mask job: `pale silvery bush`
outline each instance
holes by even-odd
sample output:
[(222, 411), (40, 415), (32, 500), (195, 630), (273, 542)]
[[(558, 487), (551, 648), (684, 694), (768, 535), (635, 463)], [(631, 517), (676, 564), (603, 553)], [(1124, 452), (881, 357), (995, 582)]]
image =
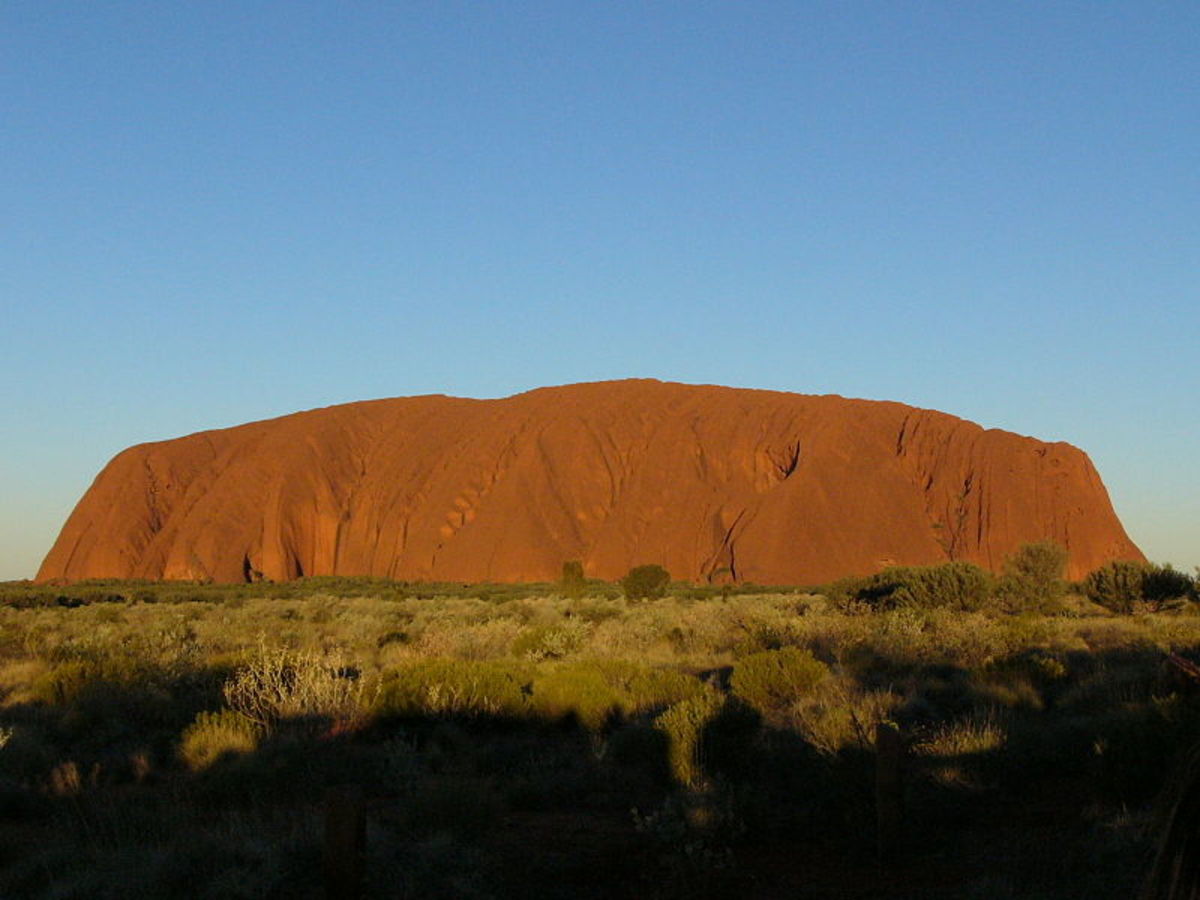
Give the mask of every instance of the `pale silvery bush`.
[(331, 719), (336, 723), (346, 724), (357, 720), (363, 712), (363, 681), (349, 670), (337, 656), (323, 656), (313, 651), (296, 651), (280, 648), (269, 648), (260, 642), (257, 654), (225, 683), (224, 694), (229, 707), (263, 728), (270, 729), (284, 719), (318, 717)]

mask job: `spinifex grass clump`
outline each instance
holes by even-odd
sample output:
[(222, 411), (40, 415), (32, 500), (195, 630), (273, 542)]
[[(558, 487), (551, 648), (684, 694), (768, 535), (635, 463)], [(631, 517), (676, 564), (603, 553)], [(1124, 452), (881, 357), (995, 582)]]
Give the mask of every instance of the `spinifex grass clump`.
[(253, 752), (258, 746), (263, 733), (263, 728), (240, 714), (231, 710), (199, 713), (193, 723), (185, 729), (181, 736), (180, 747), (180, 757), (188, 768), (197, 771), (203, 770), (229, 755), (241, 755)]
[(969, 715), (963, 718), (943, 723), (922, 736), (913, 751), (920, 755), (935, 757), (959, 757), (996, 752), (1003, 748), (1006, 738), (1006, 730), (995, 714), (989, 713)]

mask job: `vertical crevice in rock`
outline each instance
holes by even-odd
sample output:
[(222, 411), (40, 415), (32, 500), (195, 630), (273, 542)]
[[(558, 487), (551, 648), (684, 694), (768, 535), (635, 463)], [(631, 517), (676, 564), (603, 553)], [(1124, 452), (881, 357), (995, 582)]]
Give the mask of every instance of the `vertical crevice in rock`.
[(717, 548), (713, 553), (706, 577), (710, 584), (724, 570), (728, 571), (730, 577), (734, 582), (738, 581), (736, 554), (734, 542), (734, 533), (746, 514), (747, 510), (742, 508), (724, 534)]

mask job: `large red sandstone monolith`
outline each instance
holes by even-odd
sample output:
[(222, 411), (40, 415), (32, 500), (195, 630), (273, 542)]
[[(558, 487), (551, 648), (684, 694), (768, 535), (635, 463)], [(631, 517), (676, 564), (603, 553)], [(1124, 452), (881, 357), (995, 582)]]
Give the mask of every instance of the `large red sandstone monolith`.
[(1118, 520), (1096, 470), (1083, 452), (1068, 444), (1043, 442), (897, 403), (631, 380), (547, 388), (488, 402), (437, 395), (352, 403), (130, 448), (110, 462), (78, 504), (41, 568), (37, 579), (123, 578), (240, 580), (326, 574), (373, 575), (412, 580), (513, 581), (556, 579), (566, 560), (582, 560), (587, 576), (614, 579), (639, 563), (662, 563), (676, 578), (804, 585), (890, 566), (966, 559), (996, 570), (1020, 543), (1049, 539), (1067, 547), (1072, 577), (1115, 558), (1143, 559)]

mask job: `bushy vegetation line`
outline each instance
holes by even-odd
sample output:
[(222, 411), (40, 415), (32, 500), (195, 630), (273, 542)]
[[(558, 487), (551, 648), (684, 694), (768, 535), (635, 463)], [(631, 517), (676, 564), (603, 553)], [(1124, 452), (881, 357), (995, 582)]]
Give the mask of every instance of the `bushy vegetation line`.
[(1200, 600), (1200, 570), (1195, 577), (1166, 565), (1118, 560), (1096, 569), (1077, 584), (1065, 580), (1066, 551), (1049, 541), (1023, 545), (1006, 560), (1001, 575), (995, 576), (975, 564), (959, 561), (926, 566), (894, 566), (874, 575), (849, 577), (830, 584), (804, 587), (739, 584), (697, 585), (675, 582), (660, 564), (638, 565), (615, 584), (585, 578), (581, 562), (565, 562), (558, 583), (486, 584), (399, 581), (363, 576), (315, 576), (279, 583), (234, 584), (92, 580), (63, 585), (39, 585), (28, 582), (0, 583), (0, 605), (22, 608), (45, 606), (71, 607), (101, 603), (238, 603), (253, 599), (300, 599), (314, 596), (361, 597), (392, 601), (476, 598), (501, 603), (539, 595), (555, 595), (569, 599), (592, 598), (643, 600), (672, 596), (694, 600), (800, 592), (823, 595), (840, 607), (860, 602), (873, 609), (946, 607), (968, 611), (1057, 613), (1081, 598), (1116, 613), (1149, 611)]
[[(654, 570), (652, 592), (596, 583), (569, 565), (560, 584), (533, 586), (408, 585), (365, 579), (310, 579), (286, 585), (196, 586), (105, 583), (65, 587), (4, 586), (0, 608), (0, 896), (303, 896), (319, 883), (320, 798), (327, 784), (359, 783), (371, 800), (370, 896), (716, 896), (805, 890), (850, 896), (1130, 896), (1148, 863), (1156, 804), (1176, 760), (1200, 740), (1200, 685), (1164, 661), (1169, 651), (1200, 661), (1195, 579), (1165, 567), (1112, 563), (1076, 586), (1065, 584), (1057, 548), (1036, 544), (1017, 553), (998, 577), (964, 563), (894, 569), (812, 590), (673, 585)], [(913, 873), (871, 883), (871, 767), (876, 723), (899, 725), (910, 743)]]
[(943, 607), (968, 611), (1056, 614), (1083, 611), (1082, 600), (1116, 613), (1127, 614), (1195, 603), (1200, 597), (1200, 572), (1196, 578), (1167, 565), (1122, 561), (1112, 562), (1094, 571), (1076, 585), (1063, 579), (1066, 561), (1065, 551), (1053, 544), (1044, 542), (1024, 546), (1007, 559), (1001, 576), (994, 576), (974, 564), (958, 561), (931, 566), (891, 567), (873, 576), (848, 578), (815, 589), (843, 608), (858, 602), (874, 609)]
[(1083, 590), (1089, 600), (1113, 612), (1128, 614), (1139, 610), (1158, 611), (1170, 606), (1196, 600), (1200, 581), (1167, 565), (1163, 566), (1131, 562), (1115, 561), (1090, 573), (1083, 583)]

